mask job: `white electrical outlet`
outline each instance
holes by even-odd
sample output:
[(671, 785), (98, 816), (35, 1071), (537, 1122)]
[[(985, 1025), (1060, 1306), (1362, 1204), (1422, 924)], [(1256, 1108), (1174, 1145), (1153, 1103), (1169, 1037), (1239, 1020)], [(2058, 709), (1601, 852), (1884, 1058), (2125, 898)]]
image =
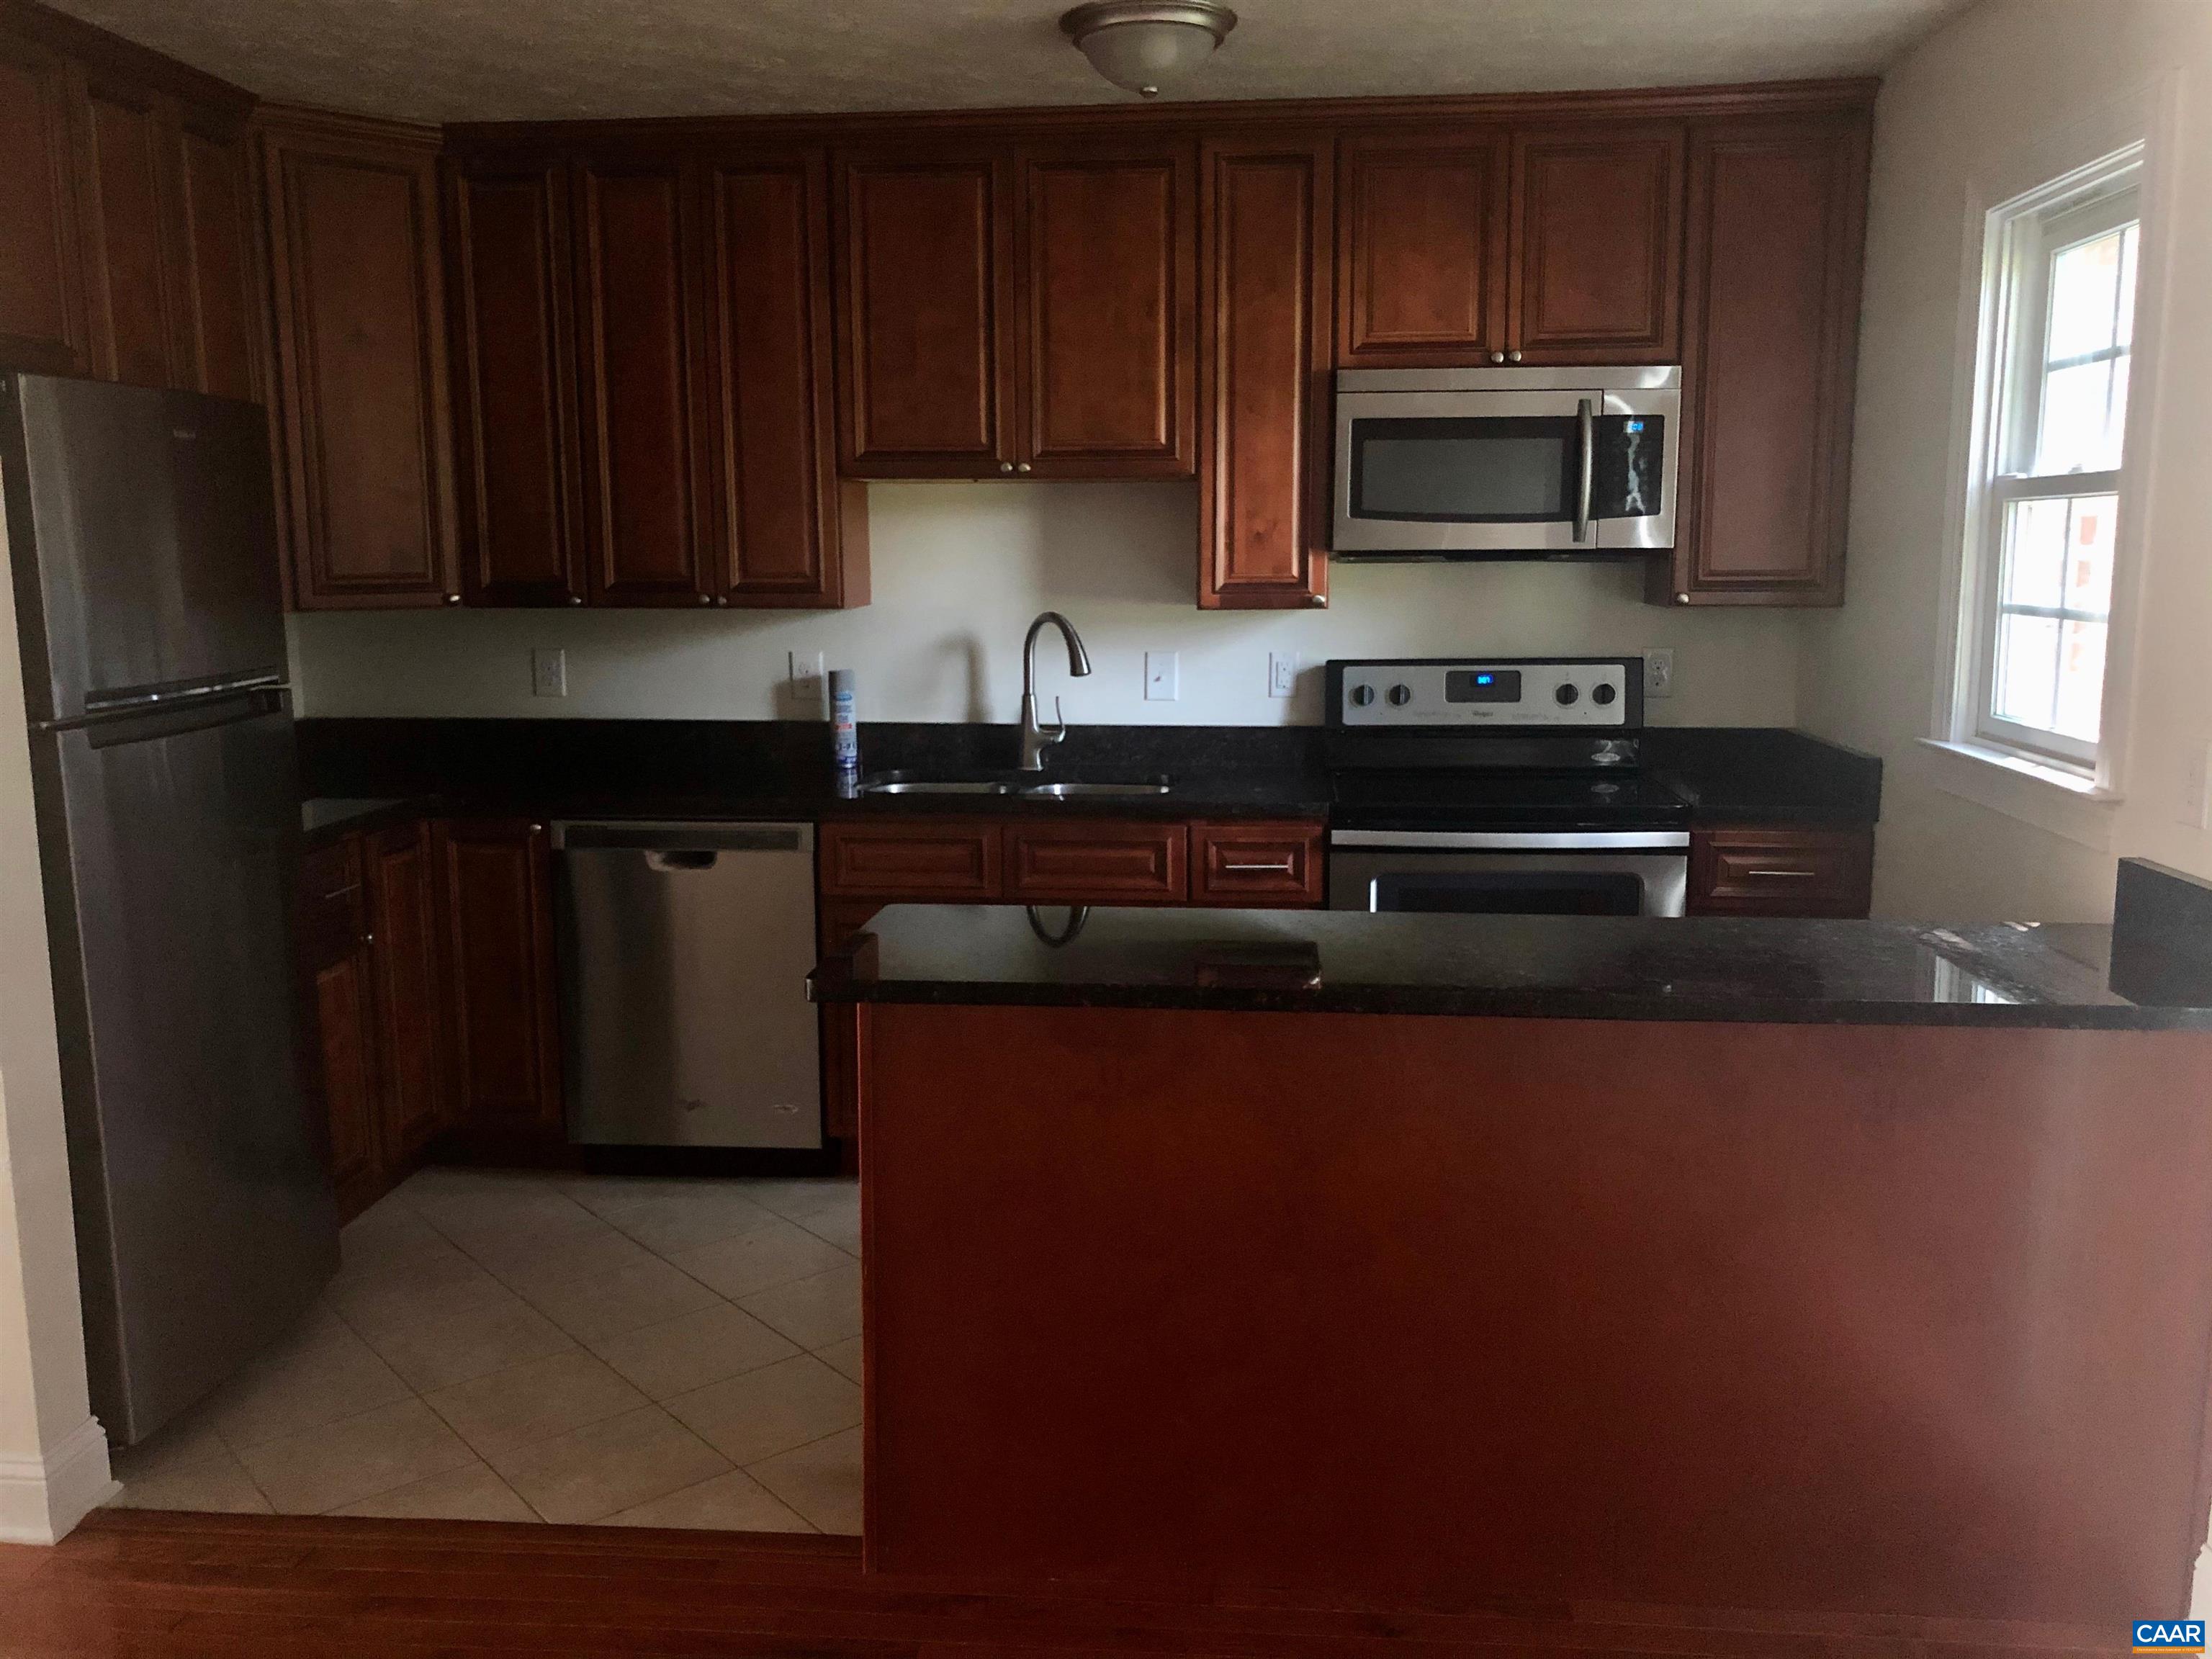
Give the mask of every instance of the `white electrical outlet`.
[(533, 696), (550, 697), (566, 697), (568, 692), (564, 648), (537, 648), (531, 652), (532, 689)]
[(1658, 699), (1669, 697), (1672, 692), (1674, 669), (1674, 651), (1670, 648), (1654, 648), (1644, 652), (1644, 691), (1647, 698)]
[(1176, 701), (1179, 693), (1179, 670), (1177, 652), (1148, 652), (1145, 653), (1145, 698), (1150, 701)]
[(1268, 689), (1270, 696), (1275, 698), (1288, 698), (1294, 695), (1300, 659), (1296, 653), (1270, 652), (1268, 661)]
[(818, 651), (810, 652), (792, 651), (788, 654), (788, 694), (794, 708), (811, 709), (822, 704), (824, 696), (825, 678), (823, 653)]

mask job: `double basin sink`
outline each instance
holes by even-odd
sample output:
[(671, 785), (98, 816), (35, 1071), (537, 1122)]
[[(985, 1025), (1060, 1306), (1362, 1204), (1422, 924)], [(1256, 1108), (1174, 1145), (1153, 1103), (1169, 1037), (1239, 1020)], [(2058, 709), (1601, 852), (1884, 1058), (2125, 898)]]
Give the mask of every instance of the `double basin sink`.
[(932, 777), (915, 773), (893, 771), (863, 778), (857, 787), (860, 795), (1010, 796), (1027, 799), (1066, 799), (1090, 798), (1157, 796), (1169, 793), (1171, 787), (1166, 779), (1091, 781), (1029, 781), (1008, 778), (967, 779)]

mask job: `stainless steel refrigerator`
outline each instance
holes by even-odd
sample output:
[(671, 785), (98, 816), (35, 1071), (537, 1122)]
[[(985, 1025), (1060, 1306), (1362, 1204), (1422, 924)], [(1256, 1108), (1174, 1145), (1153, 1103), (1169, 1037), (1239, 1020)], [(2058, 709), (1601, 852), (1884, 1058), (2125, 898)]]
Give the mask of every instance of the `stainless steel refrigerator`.
[(0, 375), (0, 486), (22, 651), (94, 1407), (114, 1443), (137, 1443), (204, 1395), (298, 1316), (336, 1268), (336, 1213), (302, 1091), (289, 920), (300, 821), (266, 424), (257, 405), (71, 379)]

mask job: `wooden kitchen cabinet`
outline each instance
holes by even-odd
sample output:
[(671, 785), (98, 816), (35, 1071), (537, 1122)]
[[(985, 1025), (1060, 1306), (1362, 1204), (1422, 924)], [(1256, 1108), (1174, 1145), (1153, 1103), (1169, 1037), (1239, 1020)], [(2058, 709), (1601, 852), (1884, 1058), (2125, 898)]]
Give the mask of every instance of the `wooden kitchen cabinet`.
[(246, 401), (260, 401), (264, 398), (260, 257), (253, 227), (250, 156), (243, 125), (228, 116), (211, 117), (186, 106), (174, 135), (177, 185), (180, 195), (183, 276), (179, 291), (181, 336), (175, 353), (191, 387), (205, 393)]
[(343, 1218), (358, 1212), (379, 1195), (382, 1157), (376, 1105), (375, 1018), (372, 945), (362, 883), (361, 842), (349, 836), (307, 853), (301, 862), (298, 914), (301, 965), (309, 984), (307, 1004), (313, 1024), (310, 1076), (326, 1131), (329, 1169)]
[(819, 888), (823, 895), (845, 898), (961, 902), (996, 899), (1000, 890), (1000, 834), (996, 822), (917, 817), (902, 822), (831, 822), (820, 825), (817, 856)]
[(1075, 821), (1061, 823), (1012, 822), (1003, 830), (1004, 898), (1008, 902), (1028, 904), (1182, 904), (1188, 899), (1188, 829), (1181, 823)]
[(1224, 823), (1197, 823), (1190, 825), (1191, 901), (1194, 904), (1259, 908), (1310, 908), (1320, 906), (1325, 900), (1324, 828), (1309, 822), (1271, 823), (1235, 821)]
[(720, 530), (718, 603), (763, 607), (844, 607), (868, 603), (869, 575), (866, 486), (837, 477), (828, 165), (823, 150), (745, 149), (708, 157), (702, 167), (714, 410), (711, 491)]
[(516, 820), (461, 819), (438, 822), (434, 842), (442, 921), (448, 1017), (448, 1087), (453, 1127), (463, 1143), (480, 1151), (527, 1152), (561, 1143), (563, 1136), (551, 906), (550, 840), (544, 824)]
[(694, 168), (682, 155), (656, 151), (589, 155), (574, 167), (575, 254), (585, 516), (590, 600), (600, 605), (711, 605), (716, 585), (710, 513), (702, 482), (707, 475), (709, 372), (700, 276)]
[(369, 918), (378, 1054), (378, 1137), (386, 1163), (410, 1165), (447, 1123), (444, 974), (433, 839), (428, 825), (418, 821), (364, 836), (362, 868)]
[(440, 232), (436, 210), (435, 129), (282, 110), (261, 116), (292, 579), (295, 605), (301, 610), (440, 605), (459, 603)]
[(1689, 160), (1683, 427), (1676, 548), (1650, 567), (1648, 598), (1673, 605), (1841, 605), (1859, 292), (1863, 262), (1869, 121), (1861, 114), (1700, 123), (1692, 131)]
[(451, 319), (460, 561), (464, 595), (471, 605), (514, 606), (581, 605), (585, 592), (568, 178), (564, 161), (448, 165), (444, 178), (448, 313)]
[(70, 65), (60, 53), (0, 31), (0, 365), (45, 373), (83, 374), (89, 366), (89, 342), (77, 221), (70, 110)]
[(1675, 362), (1680, 301), (1685, 130), (1681, 123), (1632, 124), (1589, 120), (1513, 129), (1489, 125), (1352, 134), (1340, 145), (1342, 206), (1337, 362), (1346, 368), (1435, 368)]
[(86, 230), (94, 373), (104, 379), (155, 388), (186, 383), (189, 368), (177, 361), (186, 280), (179, 261), (182, 227), (173, 221), (162, 177), (167, 146), (162, 112), (155, 94), (128, 81), (90, 80), (81, 112), (82, 170), (79, 192)]
[(1874, 843), (1872, 829), (1787, 825), (1697, 828), (1692, 833), (1688, 905), (1691, 915), (1864, 918), (1870, 911)]
[(1332, 300), (1333, 144), (1324, 134), (1208, 140), (1200, 152), (1200, 420), (1204, 447), (1200, 468), (1200, 562), (1198, 602), (1201, 609), (1305, 608), (1326, 604)]

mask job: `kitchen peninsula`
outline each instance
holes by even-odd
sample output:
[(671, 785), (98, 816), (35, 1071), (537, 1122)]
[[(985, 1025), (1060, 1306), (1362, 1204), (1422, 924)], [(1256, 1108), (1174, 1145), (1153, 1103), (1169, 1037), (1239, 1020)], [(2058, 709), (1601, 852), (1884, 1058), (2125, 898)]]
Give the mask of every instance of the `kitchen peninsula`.
[(816, 996), (863, 1011), (868, 1560), (887, 1572), (1222, 1589), (1323, 1589), (1389, 1604), (1757, 1607), (1832, 1621), (1906, 1614), (2081, 1627), (2183, 1609), (2207, 1506), (2197, 1456), (2212, 1326), (2212, 1012), (2129, 1001), (2106, 988), (2100, 929), (1933, 929), (1876, 922), (1101, 910), (1072, 919), (1001, 908), (895, 908), (817, 972)]

